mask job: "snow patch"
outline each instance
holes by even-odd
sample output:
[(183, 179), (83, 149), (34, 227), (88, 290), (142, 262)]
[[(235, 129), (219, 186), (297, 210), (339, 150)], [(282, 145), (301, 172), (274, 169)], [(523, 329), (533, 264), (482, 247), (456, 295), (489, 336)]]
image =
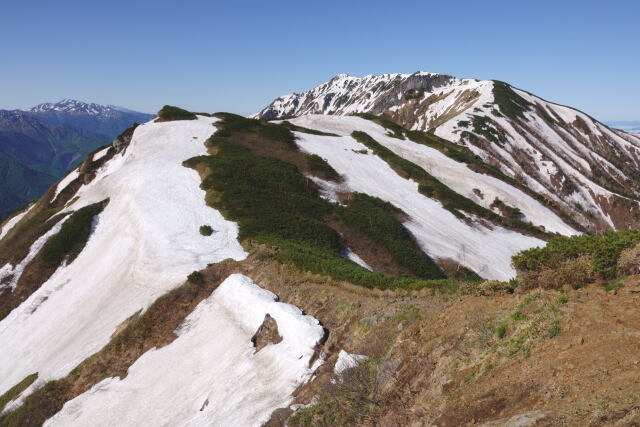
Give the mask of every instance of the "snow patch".
[(366, 360), (368, 357), (365, 355), (351, 354), (343, 350), (340, 350), (336, 363), (334, 367), (334, 374), (339, 375), (345, 370), (357, 367), (361, 360)]
[(353, 261), (364, 268), (370, 271), (374, 270), (361, 258), (349, 248), (346, 248), (345, 251), (344, 256)]
[(33, 203), (26, 209), (22, 212), (14, 216), (5, 223), (2, 227), (0, 231), (0, 240), (6, 236), (9, 231), (32, 209), (36, 203)]
[[(125, 379), (109, 378), (96, 385), (89, 391), (66, 403), (61, 411), (44, 424), (48, 426), (180, 425), (258, 426), (267, 421), (274, 409), (288, 406), (292, 400), (291, 393), (310, 378), (313, 372), (308, 366), (317, 345), (324, 336), (323, 328), (315, 318), (304, 314), (297, 307), (279, 302), (274, 294), (261, 288), (244, 275), (235, 274), (230, 276), (205, 300), (201, 302), (176, 331), (178, 338), (167, 346), (147, 352), (131, 366)], [(275, 320), (283, 340), (277, 344), (271, 344), (255, 354), (251, 338), (268, 312)]]
[(76, 168), (68, 174), (58, 183), (54, 197), (52, 200), (55, 200), (60, 193), (65, 188), (73, 181), (78, 178), (79, 174), (79, 168)]
[[(148, 307), (159, 297), (183, 283), (190, 272), (227, 258), (242, 260), (246, 254), (237, 240), (238, 224), (225, 220), (218, 211), (207, 206), (197, 172), (182, 165), (183, 161), (195, 156), (208, 154), (203, 143), (215, 130), (215, 118), (200, 117), (196, 120), (149, 123), (137, 127), (128, 149), (115, 157), (98, 170), (94, 179), (79, 189), (74, 210), (109, 198), (110, 202), (103, 211), (93, 233), (83, 250), (71, 264), (59, 268), (53, 276), (0, 323), (0, 395), (33, 372), (39, 372), (39, 383), (63, 377), (82, 361), (108, 343), (112, 334), (120, 324), (135, 313)], [(218, 232), (211, 236), (200, 236), (199, 226), (209, 224)], [(33, 392), (33, 385), (23, 395)]]

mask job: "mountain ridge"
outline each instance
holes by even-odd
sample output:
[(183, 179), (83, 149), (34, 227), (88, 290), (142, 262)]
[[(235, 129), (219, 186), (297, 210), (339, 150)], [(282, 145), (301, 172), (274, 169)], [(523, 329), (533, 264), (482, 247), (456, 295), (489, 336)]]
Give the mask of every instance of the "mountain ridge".
[(369, 75), (361, 78), (341, 74), (308, 91), (281, 96), (253, 116), (268, 120), (283, 117), (296, 117), (312, 114), (345, 115), (367, 113), (385, 117), (411, 130), (427, 131), (471, 150), (475, 155), (543, 196), (560, 211), (575, 218), (586, 229), (594, 231), (640, 226), (640, 184), (640, 138), (608, 127), (579, 110), (546, 101), (532, 94), (499, 81), (467, 79), (432, 73), (417, 72), (412, 74)]

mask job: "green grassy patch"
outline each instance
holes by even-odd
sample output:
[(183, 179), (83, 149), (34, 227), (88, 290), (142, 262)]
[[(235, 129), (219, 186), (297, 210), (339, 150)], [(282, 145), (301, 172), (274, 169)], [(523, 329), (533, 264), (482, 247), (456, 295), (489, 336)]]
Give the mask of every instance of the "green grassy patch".
[(26, 377), (17, 384), (0, 396), (0, 413), (7, 404), (16, 398), (26, 389), (38, 378), (38, 374), (34, 373)]
[(342, 178), (338, 173), (326, 160), (319, 156), (315, 154), (308, 155), (308, 162), (309, 170), (314, 173), (330, 180), (334, 181), (338, 181)]
[(59, 232), (51, 237), (43, 246), (38, 255), (45, 263), (52, 265), (59, 265), (67, 257), (67, 263), (71, 263), (83, 249), (91, 233), (92, 222), (94, 217), (102, 211), (106, 205), (107, 201), (103, 201), (90, 205), (86, 206), (74, 212), (63, 224)]
[(535, 277), (540, 281), (540, 285), (545, 287), (544, 278), (549, 277), (558, 277), (561, 273), (566, 272), (569, 279), (579, 276), (575, 269), (579, 266), (580, 285), (585, 284), (597, 278), (612, 279), (618, 275), (617, 264), (621, 254), (624, 250), (635, 246), (640, 240), (640, 230), (626, 230), (624, 231), (608, 231), (598, 235), (581, 235), (568, 237), (560, 236), (550, 239), (545, 247), (529, 249), (521, 252), (513, 257), (513, 265), (517, 270), (519, 276)]
[(383, 127), (389, 131), (391, 136), (396, 137), (394, 138), (404, 139), (405, 128), (398, 124), (386, 118), (368, 113), (356, 113), (352, 115), (372, 121)]
[(195, 114), (181, 108), (174, 106), (166, 105), (157, 113), (158, 117), (157, 121), (161, 122), (181, 120), (194, 120), (197, 118)]
[(528, 110), (531, 104), (515, 92), (511, 87), (511, 86), (503, 82), (494, 80), (493, 93), (495, 102), (503, 114), (508, 117), (515, 120), (517, 118), (525, 119), (524, 112)]
[(292, 131), (322, 136), (330, 136), (339, 137), (339, 135), (308, 128), (296, 125), (288, 121), (284, 121), (279, 124), (285, 127)]
[(398, 213), (397, 209), (390, 204), (381, 200), (364, 194), (355, 193), (350, 201), (348, 207), (337, 207), (338, 217), (352, 227), (367, 234), (387, 249), (401, 266), (405, 267), (418, 277), (427, 278), (445, 278), (433, 260), (420, 249), (411, 235), (393, 213)]
[[(237, 222), (240, 228), (239, 237), (241, 241), (254, 242), (275, 248), (278, 261), (296, 266), (300, 269), (367, 287), (418, 289), (426, 287), (448, 289), (458, 287), (458, 282), (446, 280), (434, 262), (420, 250), (388, 204), (376, 199), (362, 195), (355, 195), (347, 206), (339, 206), (322, 199), (312, 183), (295, 165), (279, 159), (257, 155), (246, 146), (236, 143), (249, 135), (261, 135), (262, 145), (280, 141), (285, 148), (288, 144), (285, 133), (260, 130), (264, 127), (279, 126), (225, 114), (216, 115), (224, 120), (217, 125), (216, 155), (195, 157), (186, 161), (185, 166), (196, 168), (206, 167), (210, 172), (200, 185), (207, 193), (206, 200), (208, 204), (220, 210), (226, 218)], [(367, 235), (384, 246), (399, 264), (410, 270), (415, 275), (391, 276), (371, 272), (342, 256), (345, 248), (340, 235), (326, 223), (330, 217)], [(304, 164), (315, 161), (309, 155)]]
[(199, 227), (199, 231), (201, 235), (205, 236), (209, 236), (213, 234), (213, 228), (209, 225), (203, 225)]

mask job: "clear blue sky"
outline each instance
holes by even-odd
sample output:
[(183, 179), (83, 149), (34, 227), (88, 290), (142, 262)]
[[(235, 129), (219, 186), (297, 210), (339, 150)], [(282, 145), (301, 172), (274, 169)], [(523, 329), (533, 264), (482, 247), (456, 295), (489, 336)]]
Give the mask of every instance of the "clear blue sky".
[(482, 79), (500, 79), (556, 102), (574, 106), (602, 120), (640, 120), (640, 0), (468, 1), (246, 1), (82, 0), (14, 0), (2, 2), (0, 9), (0, 35), (2, 42), (0, 69), (0, 108), (25, 108), (41, 102), (72, 98), (154, 112), (166, 103), (200, 111), (229, 111), (244, 114), (255, 112), (281, 94), (306, 90), (342, 72), (357, 76), (374, 73), (428, 71)]

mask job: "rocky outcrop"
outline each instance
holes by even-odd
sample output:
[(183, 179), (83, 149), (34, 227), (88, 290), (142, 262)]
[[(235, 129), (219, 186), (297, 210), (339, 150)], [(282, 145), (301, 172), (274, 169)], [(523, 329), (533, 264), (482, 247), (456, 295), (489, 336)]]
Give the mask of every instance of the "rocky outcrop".
[(280, 336), (276, 320), (267, 313), (264, 318), (263, 322), (251, 339), (251, 341), (256, 349), (255, 352), (257, 353), (269, 344), (276, 344), (282, 341), (282, 336)]

